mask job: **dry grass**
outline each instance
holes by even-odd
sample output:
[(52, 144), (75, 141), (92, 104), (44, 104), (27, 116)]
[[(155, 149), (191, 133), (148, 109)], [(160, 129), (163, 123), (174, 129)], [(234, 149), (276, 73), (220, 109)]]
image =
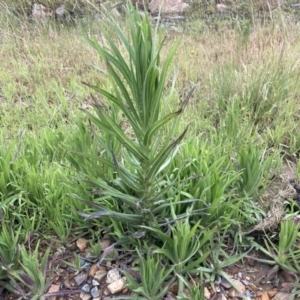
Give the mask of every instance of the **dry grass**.
[[(164, 50), (167, 52), (176, 39), (181, 38), (181, 44), (174, 60), (179, 69), (179, 76), (177, 86), (177, 94), (182, 97), (187, 94), (191, 86), (198, 85), (198, 90), (191, 104), (188, 109), (189, 119), (196, 123), (195, 130), (206, 122), (212, 124), (212, 118), (219, 108), (217, 102), (223, 97), (228, 102), (237, 97), (243, 98), (248, 93), (254, 79), (264, 74), (266, 80), (268, 72), (289, 74), (291, 87), (287, 91), (286, 98), (290, 107), (299, 105), (299, 92), (295, 88), (299, 74), (298, 68), (300, 43), (298, 37), (300, 32), (298, 27), (275, 16), (273, 21), (266, 26), (252, 25), (244, 21), (234, 21), (229, 24), (226, 20), (220, 20), (217, 29), (208, 29), (198, 33), (184, 30), (183, 33), (176, 33), (166, 29), (163, 34), (167, 37)], [(2, 46), (0, 52), (3, 59), (2, 67), (0, 71), (0, 80), (2, 88), (1, 98), (5, 109), (1, 120), (8, 124), (12, 119), (17, 120), (20, 128), (24, 117), (24, 112), (34, 106), (35, 113), (39, 114), (43, 111), (49, 111), (48, 116), (54, 115), (59, 120), (63, 120), (67, 114), (67, 120), (77, 113), (77, 108), (90, 104), (90, 91), (82, 85), (81, 81), (91, 82), (103, 85), (108, 85), (100, 73), (91, 67), (93, 63), (100, 67), (104, 66), (95, 53), (84, 41), (82, 33), (96, 38), (100, 41), (101, 37), (98, 25), (94, 22), (88, 26), (75, 28), (62, 28), (50, 23), (46, 24), (25, 24), (21, 27), (13, 27), (7, 21), (7, 26), (2, 29)], [(285, 114), (291, 116), (290, 123), (284, 126), (292, 129), (294, 121), (299, 119), (299, 113), (288, 110)], [(33, 130), (49, 125), (48, 117), (32, 124)], [(280, 134), (282, 139), (286, 131)], [(17, 104), (18, 108), (10, 109)], [(281, 116), (282, 120), (287, 117)]]

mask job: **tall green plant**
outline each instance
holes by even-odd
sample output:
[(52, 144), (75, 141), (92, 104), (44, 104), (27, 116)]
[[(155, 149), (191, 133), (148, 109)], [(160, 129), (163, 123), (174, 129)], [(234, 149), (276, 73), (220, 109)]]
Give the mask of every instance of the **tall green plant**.
[[(182, 113), (193, 91), (190, 92), (178, 111), (165, 114), (163, 110), (163, 102), (165, 85), (171, 60), (178, 46), (178, 41), (170, 51), (162, 64), (160, 54), (164, 42), (157, 27), (153, 30), (147, 14), (143, 19), (131, 5), (127, 10), (128, 29), (129, 35), (112, 19), (108, 19), (109, 31), (102, 30), (104, 39), (103, 44), (91, 39), (87, 39), (88, 43), (95, 48), (106, 64), (107, 70), (111, 85), (111, 90), (89, 84), (85, 84), (102, 95), (109, 103), (111, 109), (107, 109), (101, 104), (95, 104), (96, 115), (86, 110), (87, 118), (102, 132), (98, 139), (104, 150), (99, 156), (95, 157), (101, 167), (113, 169), (117, 176), (109, 183), (104, 175), (100, 178), (88, 178), (98, 187), (94, 193), (101, 196), (100, 203), (86, 202), (99, 210), (91, 215), (83, 214), (89, 219), (99, 217), (106, 217), (113, 218), (128, 225), (148, 225), (157, 227), (161, 221), (165, 223), (164, 217), (161, 213), (162, 209), (161, 201), (164, 194), (162, 180), (164, 175), (163, 171), (168, 165), (178, 150), (178, 145), (185, 135), (187, 128), (176, 139), (172, 139), (174, 130), (167, 131), (166, 124)], [(132, 132), (131, 137), (126, 134), (120, 125), (120, 114)], [(120, 47), (111, 35), (112, 28), (116, 34), (117, 41), (121, 43)], [(174, 122), (173, 130), (177, 122)]]

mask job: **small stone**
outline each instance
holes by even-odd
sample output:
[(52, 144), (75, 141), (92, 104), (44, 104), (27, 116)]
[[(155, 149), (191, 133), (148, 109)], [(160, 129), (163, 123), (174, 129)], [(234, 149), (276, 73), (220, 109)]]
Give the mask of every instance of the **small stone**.
[(68, 278), (64, 278), (63, 283), (65, 287), (70, 288), (72, 286), (69, 278), (67, 277)]
[(99, 297), (99, 292), (97, 287), (95, 287), (91, 289), (91, 294), (93, 298), (95, 298)]
[(291, 294), (283, 292), (279, 292), (274, 296), (273, 300), (286, 300), (290, 299)]
[(105, 279), (107, 275), (107, 271), (102, 270), (98, 270), (100, 271), (97, 271), (94, 277), (94, 279), (98, 281), (99, 282), (100, 282)]
[(118, 270), (114, 268), (112, 269), (107, 273), (107, 277), (106, 282), (107, 283), (109, 284), (114, 282), (120, 279), (121, 277), (121, 276)]
[(211, 294), (206, 286), (204, 289), (204, 295), (206, 299), (210, 299), (211, 298)]
[(84, 284), (81, 289), (83, 292), (88, 293), (90, 292), (90, 288), (89, 284)]
[(239, 279), (243, 278), (242, 277), (242, 273), (241, 272), (237, 272), (239, 273), (237, 274)]
[(86, 262), (85, 259), (84, 259), (80, 257), (80, 263), (79, 261), (80, 267), (83, 267), (84, 266)]
[(271, 290), (269, 292), (268, 290), (268, 295), (271, 299), (272, 298), (279, 292), (276, 290)]
[(125, 288), (125, 283), (126, 279), (125, 277), (120, 279), (119, 279), (111, 283), (107, 286), (107, 288), (110, 292), (112, 294), (118, 293), (119, 292)]
[(177, 296), (178, 292), (179, 287), (177, 282), (174, 282), (170, 287), (168, 291), (173, 294), (176, 294)]
[(223, 277), (219, 284), (225, 288), (225, 289), (229, 289), (233, 286), (225, 279)]
[(113, 8), (110, 13), (112, 13), (110, 14), (116, 18), (119, 18), (121, 15), (119, 11), (118, 12), (117, 8)]
[(110, 267), (111, 269), (112, 263), (111, 261), (107, 261), (106, 264), (106, 265), (109, 269)]
[(89, 271), (91, 264), (86, 262), (83, 266), (83, 270), (87, 272)]
[(236, 280), (232, 280), (239, 290), (238, 292), (234, 287), (233, 289), (233, 287), (229, 289), (228, 294), (231, 298), (244, 298), (244, 294), (246, 289), (245, 288), (245, 287), (241, 282)]
[(250, 285), (248, 284), (250, 283), (246, 280), (241, 280), (242, 283), (246, 286)]
[(76, 244), (79, 249), (80, 250), (82, 251), (88, 248), (89, 244), (89, 243), (86, 239), (82, 238), (79, 238), (76, 242)]
[(175, 296), (172, 292), (168, 292), (166, 296), (165, 300), (176, 300)]
[(262, 297), (261, 295), (261, 300), (269, 300), (269, 297), (267, 292), (263, 292)]
[(109, 289), (107, 288), (106, 287), (103, 291), (103, 295), (106, 296), (110, 295), (111, 293)]
[(230, 270), (230, 275), (232, 275), (236, 277), (237, 275), (238, 277), (238, 273), (240, 272), (240, 269), (236, 267), (232, 267)]
[[(140, 272), (134, 270), (129, 268), (125, 271), (134, 278), (137, 282), (141, 282), (141, 276)], [(177, 294), (178, 292), (178, 283), (176, 282), (174, 283), (173, 283), (169, 289), (169, 292), (174, 293), (172, 294)]]
[(236, 297), (237, 293), (238, 293), (234, 288), (230, 288), (227, 293), (228, 296), (232, 298), (235, 297)]
[(113, 241), (110, 239), (104, 239), (100, 241), (100, 245), (102, 250), (104, 250), (110, 246), (112, 245)]
[(221, 299), (219, 300), (227, 300), (226, 296), (223, 294), (221, 294)]
[(77, 285), (80, 286), (87, 278), (87, 274), (84, 272), (82, 272), (80, 273), (74, 277), (74, 281), (75, 280)]
[[(49, 293), (54, 293), (59, 291), (60, 290), (60, 286), (58, 285), (56, 285), (52, 284), (49, 289), (48, 292)], [(56, 300), (57, 297), (55, 296), (49, 296), (49, 300)]]
[(79, 297), (80, 297), (81, 300), (89, 300), (93, 297), (88, 293), (81, 292)]
[(94, 277), (96, 273), (99, 269), (99, 265), (97, 264), (95, 264), (91, 266), (88, 273), (90, 275), (88, 276)]
[(102, 265), (100, 265), (99, 268), (99, 270), (107, 271), (107, 267)]
[(99, 286), (100, 284), (97, 280), (93, 279), (92, 281), (92, 285), (95, 286)]
[(251, 299), (252, 297), (252, 295), (250, 291), (248, 290), (246, 290), (244, 294), (246, 297)]

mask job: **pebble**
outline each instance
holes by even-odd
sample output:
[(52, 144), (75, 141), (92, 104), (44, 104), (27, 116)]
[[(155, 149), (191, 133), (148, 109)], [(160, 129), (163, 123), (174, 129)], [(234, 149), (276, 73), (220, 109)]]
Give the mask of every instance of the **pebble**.
[(267, 292), (263, 292), (261, 298), (261, 300), (269, 300), (269, 297)]
[(113, 241), (110, 239), (102, 239), (104, 240), (100, 241), (100, 245), (102, 250), (104, 250), (110, 246), (112, 245)]
[(107, 288), (111, 294), (113, 294), (117, 293), (121, 291), (126, 287), (125, 284), (126, 278), (123, 278), (119, 279), (111, 283), (107, 286)]
[(99, 292), (97, 287), (95, 287), (91, 289), (91, 294), (93, 298), (95, 298), (99, 297)]
[(238, 291), (234, 289), (236, 288), (233, 288), (233, 287), (228, 290), (228, 296), (232, 298), (244, 298), (245, 288), (245, 286), (240, 282), (236, 280), (233, 280), (233, 281), (235, 285), (240, 290)]
[(246, 280), (241, 280), (242, 283), (246, 286), (250, 285), (248, 284), (250, 283)]
[(274, 297), (272, 300), (288, 300), (290, 297), (290, 293), (280, 292), (278, 292)]
[(107, 272), (103, 270), (98, 270), (100, 271), (97, 271), (94, 277), (94, 279), (98, 281), (99, 282), (101, 282), (106, 277), (107, 273)]
[(88, 293), (90, 292), (90, 288), (89, 284), (84, 284), (81, 289), (83, 292)]
[(99, 269), (99, 268), (98, 264), (95, 264), (91, 266), (88, 273), (90, 275), (88, 276), (94, 277), (96, 273)]
[[(58, 285), (56, 285), (52, 284), (49, 289), (48, 292), (49, 293), (54, 293), (59, 291), (60, 290), (60, 286)], [(56, 296), (51, 296), (50, 295), (49, 300), (56, 300)]]
[(226, 296), (223, 294), (220, 295), (222, 296), (218, 299), (221, 300), (227, 300)]
[(223, 277), (219, 284), (225, 288), (226, 289), (230, 289), (231, 288), (231, 284), (225, 279)]
[(80, 267), (83, 267), (84, 266), (86, 262), (85, 259), (81, 258), (80, 259)]
[(89, 244), (89, 243), (86, 239), (82, 238), (79, 238), (76, 242), (76, 244), (79, 250), (83, 251), (84, 250), (88, 248)]
[(267, 292), (269, 293), (268, 294), (270, 298), (272, 298), (279, 292), (276, 290), (271, 290)]
[(79, 297), (80, 297), (81, 300), (89, 300), (93, 297), (88, 293), (81, 292)]
[(83, 266), (83, 270), (87, 272), (89, 271), (91, 264), (86, 262)]
[(92, 281), (92, 285), (95, 286), (99, 286), (100, 284), (97, 280), (93, 279)]
[(206, 299), (210, 299), (211, 298), (211, 294), (206, 286), (204, 289), (204, 296)]
[(114, 268), (110, 270), (109, 270), (107, 274), (106, 284), (107, 283), (109, 284), (114, 282), (122, 278), (121, 277), (121, 276), (118, 270)]
[(246, 290), (244, 294), (246, 297), (251, 299), (252, 297), (252, 295), (250, 291), (248, 290)]
[(82, 272), (80, 273), (74, 277), (74, 281), (75, 280), (77, 285), (80, 286), (87, 278), (87, 274), (84, 272)]

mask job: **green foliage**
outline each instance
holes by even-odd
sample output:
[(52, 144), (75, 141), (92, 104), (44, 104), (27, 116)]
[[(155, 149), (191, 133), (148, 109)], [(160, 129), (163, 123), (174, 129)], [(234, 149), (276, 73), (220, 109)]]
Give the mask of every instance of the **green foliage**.
[(204, 261), (209, 254), (209, 252), (201, 253), (202, 249), (205, 248), (206, 243), (212, 238), (213, 231), (209, 231), (199, 227), (199, 221), (191, 228), (188, 217), (183, 221), (178, 221), (175, 226), (171, 228), (170, 234), (163, 233), (158, 229), (143, 227), (155, 232), (163, 244), (163, 247), (155, 250), (154, 253), (161, 254), (174, 267), (174, 271), (182, 275), (186, 274), (192, 271)]
[(187, 289), (188, 293), (182, 292), (178, 293), (176, 300), (184, 300), (195, 299), (204, 300), (206, 299), (204, 295), (204, 283), (200, 281), (199, 283), (192, 281), (192, 283), (190, 283), (185, 280), (183, 280)]
[(248, 149), (243, 149), (240, 151), (237, 164), (242, 173), (238, 183), (239, 192), (242, 194), (244, 193), (249, 198), (256, 197), (264, 192), (268, 179), (268, 175), (270, 171), (274, 157), (273, 155), (269, 156), (266, 155), (259, 150), (249, 145)]
[[(271, 182), (272, 175), (278, 181), (280, 165), (284, 155), (297, 162), (298, 175), (300, 169), (298, 159), (300, 146), (299, 121), (299, 74), (298, 67), (299, 29), (292, 24), (285, 25), (284, 15), (273, 11), (270, 21), (262, 27), (252, 15), (253, 20), (232, 16), (205, 21), (195, 18), (200, 26), (191, 23), (177, 24), (177, 28), (194, 26), (196, 35), (187, 30), (181, 37), (180, 51), (176, 51), (177, 43), (172, 47), (178, 35), (165, 29), (151, 28), (147, 18), (141, 18), (133, 13), (122, 22), (105, 19), (100, 32), (98, 25), (102, 20), (89, 20), (86, 15), (95, 15), (95, 2), (65, 1), (66, 9), (80, 17), (85, 28), (58, 25), (55, 21), (35, 22), (22, 17), (31, 13), (30, 1), (11, 1), (0, 3), (1, 40), (0, 96), (1, 100), (0, 195), (1, 222), (0, 237), (0, 285), (20, 290), (19, 296), (30, 298), (36, 293), (43, 296), (48, 283), (42, 268), (38, 269), (36, 251), (22, 245), (25, 236), (33, 236), (65, 244), (83, 233), (92, 235), (91, 254), (96, 258), (101, 256), (101, 248), (98, 241), (108, 231), (124, 249), (136, 247), (141, 261), (142, 282), (131, 281), (130, 286), (137, 292), (136, 299), (164, 297), (164, 288), (174, 280), (178, 281), (180, 288), (178, 299), (189, 299), (186, 288), (192, 299), (203, 299), (203, 278), (213, 283), (219, 277), (226, 277), (223, 268), (237, 261), (251, 245), (251, 239), (242, 234), (249, 226), (257, 223), (267, 212), (257, 204)], [(299, 273), (298, 225), (290, 221), (282, 224), (279, 241), (266, 237), (264, 245), (252, 244), (270, 258), (264, 261), (274, 266), (272, 272), (283, 271)], [(191, 16), (198, 7), (203, 14), (215, 14), (214, 1), (193, 1)], [(200, 84), (191, 102), (181, 101), (179, 110), (171, 113), (178, 104), (179, 95), (188, 95), (190, 82)], [(252, 11), (252, 3), (243, 2), (233, 6), (232, 11)], [(174, 62), (178, 65), (179, 77), (177, 81), (168, 79)], [(60, 2), (47, 0), (42, 3), (53, 11)], [(88, 43), (81, 43), (82, 30), (91, 38)], [(76, 256), (73, 266), (80, 271), (80, 258)], [(86, 222), (76, 214), (78, 210), (89, 219), (96, 218)], [(94, 96), (96, 101), (95, 112), (89, 109)], [(179, 141), (189, 124), (184, 143)], [(98, 50), (98, 57), (91, 51), (90, 44)], [(72, 194), (91, 201), (80, 202)], [(81, 84), (82, 77), (91, 84), (87, 86)], [(87, 108), (87, 114), (78, 111), (78, 107)], [(25, 289), (22, 280), (33, 283)], [(90, 62), (97, 64), (100, 68), (89, 68)], [(177, 119), (184, 109), (186, 117)], [(153, 281), (158, 276), (160, 285)], [(200, 276), (199, 284), (194, 276)]]
[[(110, 183), (104, 174), (99, 178), (95, 178), (88, 173), (87, 177), (90, 182), (94, 183), (97, 189), (94, 193), (102, 196), (98, 205), (100, 210), (86, 217), (90, 219), (99, 217), (116, 219), (130, 228), (144, 224), (157, 227), (164, 217), (161, 213), (163, 207), (160, 203), (164, 195), (161, 193), (164, 171), (178, 150), (178, 145), (185, 135), (187, 128), (183, 131), (179, 137), (170, 142), (172, 132), (166, 136), (165, 129), (166, 124), (182, 113), (191, 95), (192, 90), (177, 112), (164, 114), (162, 103), (163, 93), (170, 63), (177, 47), (178, 43), (169, 51), (164, 63), (160, 67), (160, 53), (163, 43), (157, 27), (153, 35), (150, 21), (147, 16), (143, 19), (133, 7), (129, 7), (127, 15), (130, 39), (113, 19), (108, 20), (109, 25), (113, 28), (126, 53), (121, 53), (116, 43), (107, 31), (103, 30), (103, 34), (106, 40), (107, 47), (94, 40), (88, 39), (89, 44), (94, 47), (105, 62), (112, 88), (112, 92), (99, 87), (87, 84), (106, 98), (110, 105), (110, 110), (104, 109), (101, 104), (95, 104), (96, 115), (86, 111), (89, 120), (101, 131), (101, 135), (95, 133), (100, 144), (104, 151), (97, 158), (102, 167), (111, 169), (118, 175)], [(128, 125), (134, 138), (130, 138), (119, 125), (119, 117), (120, 113)], [(97, 204), (85, 202), (97, 208)], [(128, 56), (128, 62), (124, 58)]]
[(130, 289), (139, 295), (138, 299), (156, 300), (160, 300), (165, 295), (168, 290), (170, 286), (175, 280), (173, 276), (170, 276), (172, 271), (173, 271), (173, 267), (162, 267), (160, 261), (160, 256), (151, 254), (149, 249), (147, 245), (144, 245), (146, 252), (146, 258), (139, 252), (140, 262), (140, 266), (137, 271), (141, 274), (141, 284), (137, 283), (133, 277), (130, 274), (126, 273), (126, 277), (128, 282), (127, 285)]
[[(6, 270), (7, 271), (12, 282), (7, 288), (13, 291), (16, 289), (19, 294), (25, 299), (30, 299), (34, 300), (43, 299), (43, 297), (46, 293), (50, 286), (51, 282), (51, 276), (47, 275), (48, 269), (48, 259), (50, 248), (47, 249), (40, 260), (39, 253), (39, 242), (36, 246), (35, 250), (31, 254), (31, 251), (27, 251), (23, 244), (20, 248), (20, 263), (23, 269), (19, 270), (12, 270), (9, 266), (5, 266)], [(23, 288), (26, 287), (30, 292), (27, 294)]]
[(199, 221), (191, 228), (188, 217), (183, 221), (178, 221), (175, 226), (171, 227), (170, 234), (166, 234), (158, 229), (144, 227), (155, 232), (163, 244), (162, 248), (155, 249), (154, 253), (162, 255), (162, 259), (165, 260), (167, 265), (172, 265), (174, 269), (174, 274), (178, 277), (179, 283), (179, 293), (183, 293), (184, 285), (186, 285), (186, 280), (187, 274), (193, 273), (197, 267), (203, 263), (209, 254), (209, 251), (203, 252), (208, 241), (213, 237), (213, 230), (206, 230), (203, 228), (199, 228)]
[(271, 241), (267, 234), (266, 236), (265, 243), (265, 247), (264, 247), (253, 241), (251, 244), (272, 259), (270, 260), (263, 260), (259, 259), (257, 260), (276, 266), (273, 268), (273, 272), (277, 272), (279, 267), (285, 270), (293, 272), (294, 274), (298, 274), (300, 270), (300, 250), (299, 250), (296, 242), (299, 237), (299, 233), (300, 223), (294, 223), (297, 221), (292, 218), (289, 218), (281, 222), (278, 245)]
[(83, 267), (81, 263), (81, 260), (80, 255), (76, 254), (74, 254), (74, 258), (72, 262), (64, 261), (64, 263), (68, 265), (68, 266), (72, 268), (72, 270), (76, 272), (77, 273), (83, 269)]
[(19, 256), (18, 245), (20, 241), (21, 237), (21, 232), (22, 228), (20, 226), (18, 230), (16, 230), (2, 221), (2, 225), (0, 233), (0, 261), (2, 266), (0, 270), (0, 281), (7, 279), (8, 274), (7, 270), (4, 266), (8, 266), (12, 269), (17, 269)]
[(201, 272), (203, 275), (212, 286), (214, 286), (214, 282), (222, 277), (229, 281), (234, 288), (238, 290), (239, 289), (234, 282), (230, 277), (223, 269), (234, 264), (242, 259), (247, 253), (239, 254), (228, 254), (226, 250), (225, 239), (225, 235), (221, 236), (217, 234), (217, 236), (210, 240), (210, 244), (208, 248), (210, 253), (209, 257), (205, 260), (204, 264), (197, 269), (198, 272)]
[(101, 241), (98, 241), (94, 242), (90, 242), (90, 247), (88, 251), (88, 253), (89, 257), (93, 258), (97, 258), (101, 257), (102, 249), (100, 242)]

